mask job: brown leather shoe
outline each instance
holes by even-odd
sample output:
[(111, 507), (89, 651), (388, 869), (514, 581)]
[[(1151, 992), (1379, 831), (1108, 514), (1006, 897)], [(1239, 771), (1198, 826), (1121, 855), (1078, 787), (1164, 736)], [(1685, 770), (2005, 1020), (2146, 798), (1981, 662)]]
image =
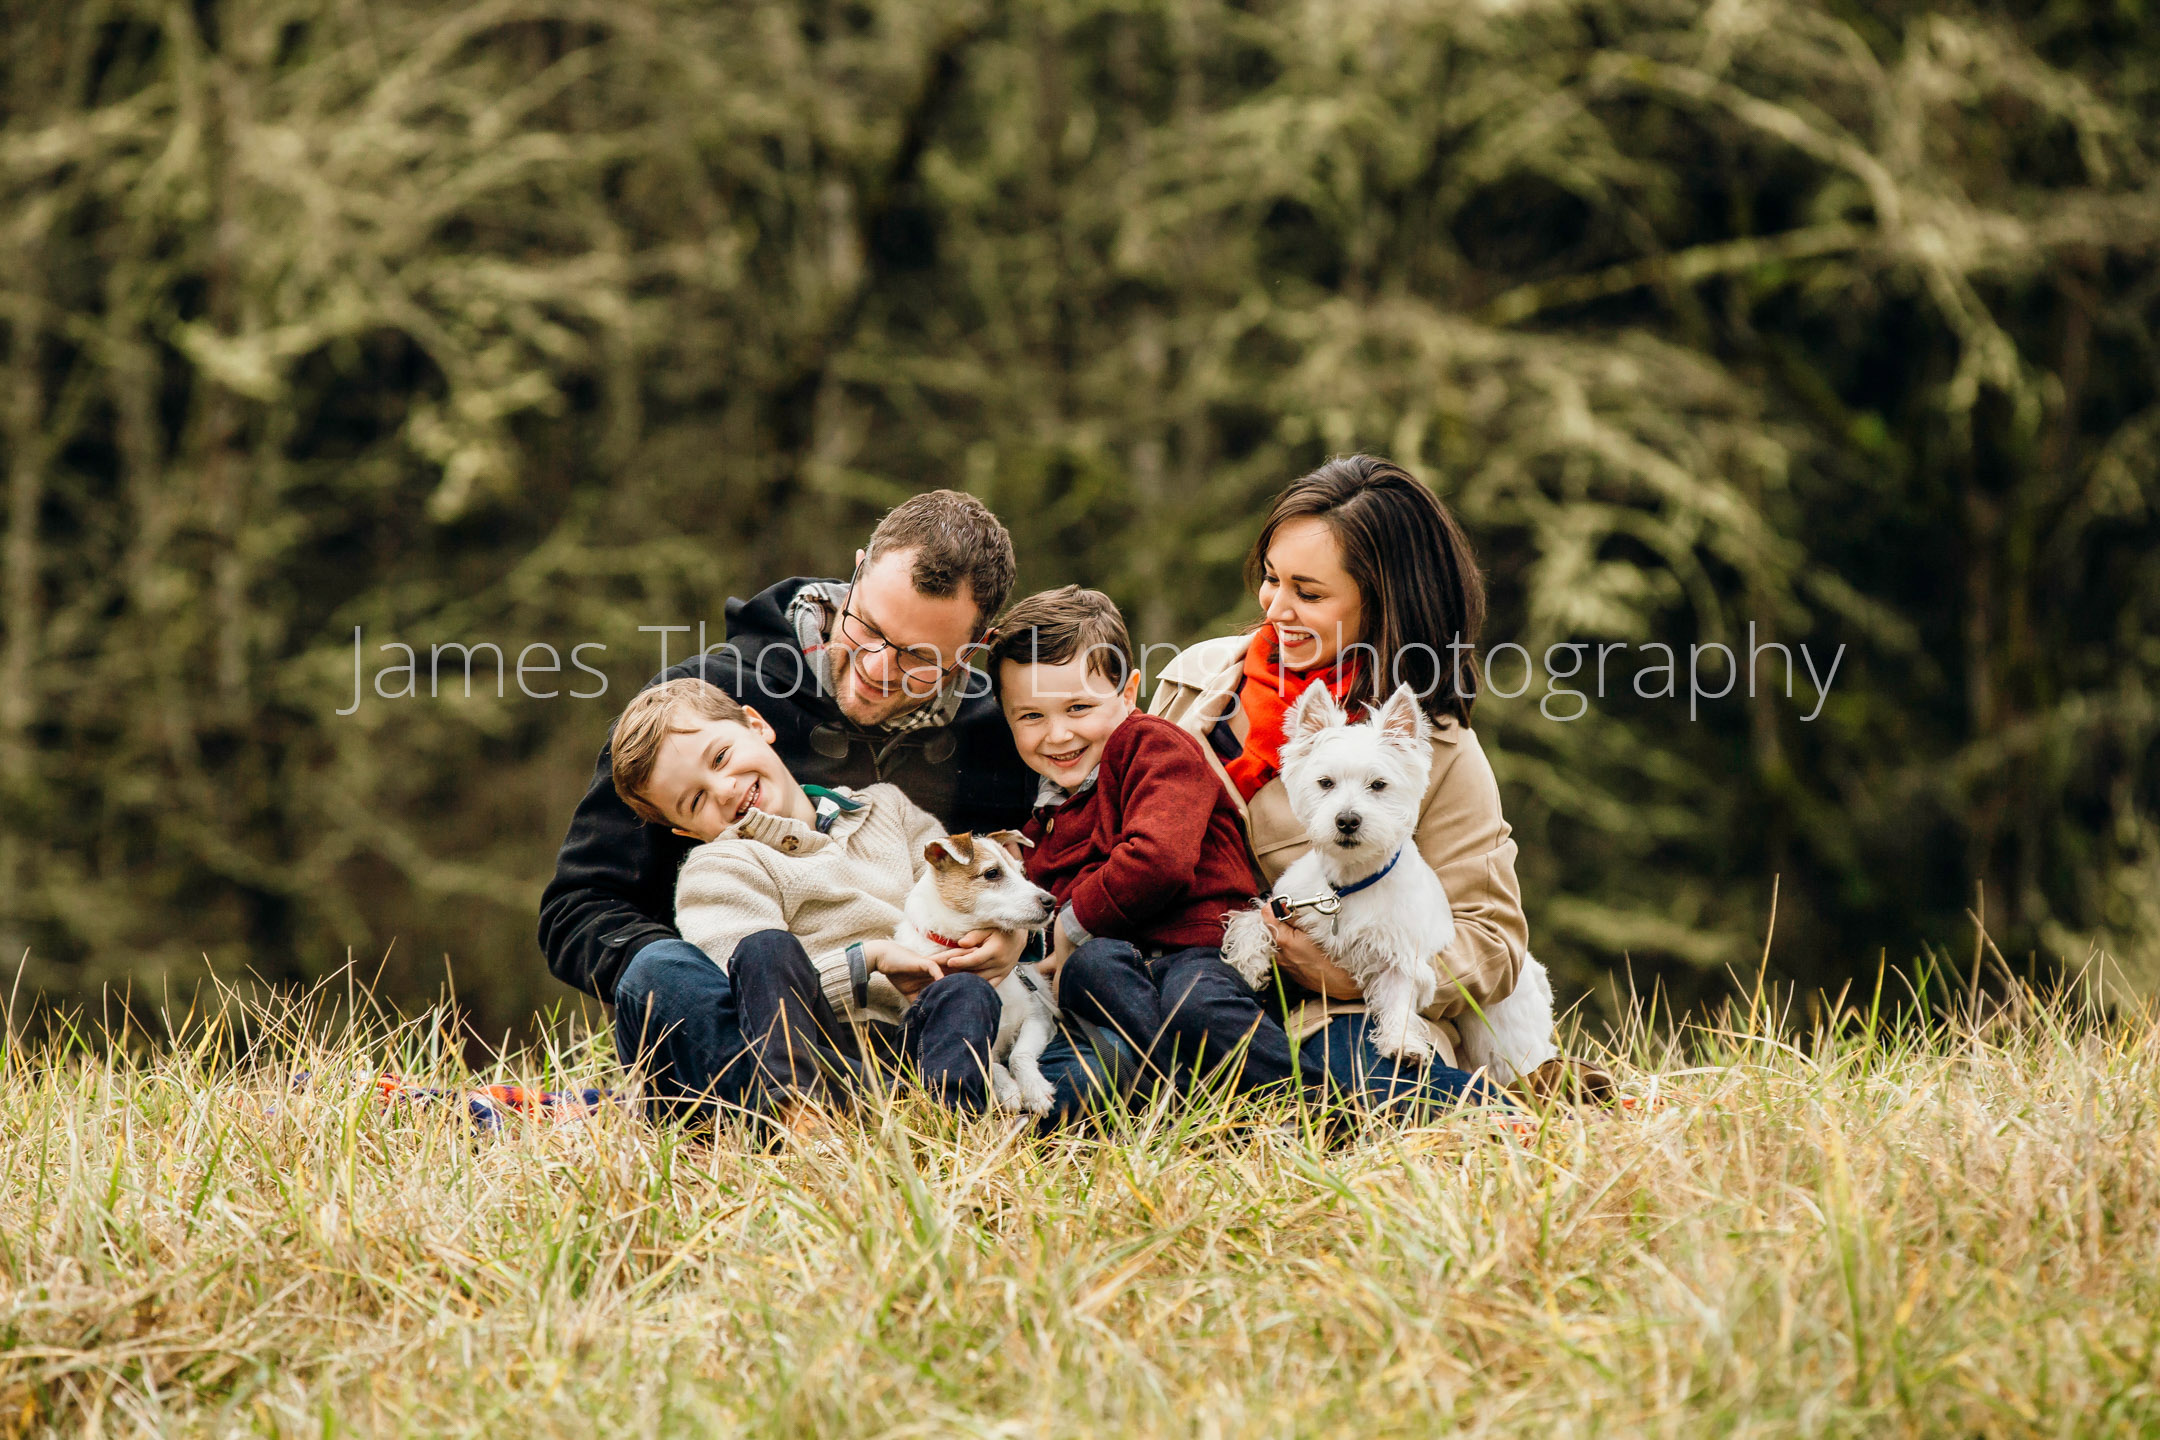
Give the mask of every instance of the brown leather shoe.
[(1617, 1097), (1617, 1086), (1611, 1075), (1600, 1067), (1586, 1060), (1563, 1056), (1549, 1060), (1515, 1082), (1514, 1088), (1539, 1101), (1562, 1100), (1576, 1103), (1611, 1104)]

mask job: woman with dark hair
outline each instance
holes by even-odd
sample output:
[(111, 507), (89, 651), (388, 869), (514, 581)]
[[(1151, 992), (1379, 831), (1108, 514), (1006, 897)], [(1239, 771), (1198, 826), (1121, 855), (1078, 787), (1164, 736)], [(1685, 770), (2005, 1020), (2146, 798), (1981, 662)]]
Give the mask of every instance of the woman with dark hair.
[[(1452, 1016), (1510, 995), (1528, 947), (1511, 837), (1492, 770), (1469, 723), (1479, 684), (1474, 648), (1484, 613), (1484, 585), (1466, 539), (1446, 507), (1410, 474), (1388, 460), (1359, 455), (1330, 461), (1281, 492), (1254, 545), (1246, 567), (1264, 616), (1256, 630), (1201, 643), (1183, 652), (1162, 676), (1149, 708), (1197, 736), (1239, 808), (1262, 880), (1269, 886), (1309, 848), (1279, 775), (1284, 718), (1308, 685), (1325, 684), (1354, 718), (1405, 683), (1413, 687), (1433, 725), (1433, 763), (1415, 841), (1446, 887), (1453, 911), (1454, 942), (1435, 958), (1439, 996), (1424, 1013), (1435, 1044), (1435, 1058), (1421, 1069), (1381, 1058), (1366, 1038), (1367, 1019), (1357, 983), (1301, 930), (1272, 921), (1282, 986), (1255, 994), (1225, 962), (1188, 963), (1157, 977), (1166, 1034), (1182, 1056), (1211, 1068), (1237, 1055), (1241, 1092), (1301, 1079), (1310, 1088), (1365, 1102), (1456, 1099), (1472, 1081), (1456, 1067)], [(1594, 1092), (1610, 1084), (1590, 1068), (1555, 1060), (1525, 1083), (1543, 1091), (1573, 1081)]]

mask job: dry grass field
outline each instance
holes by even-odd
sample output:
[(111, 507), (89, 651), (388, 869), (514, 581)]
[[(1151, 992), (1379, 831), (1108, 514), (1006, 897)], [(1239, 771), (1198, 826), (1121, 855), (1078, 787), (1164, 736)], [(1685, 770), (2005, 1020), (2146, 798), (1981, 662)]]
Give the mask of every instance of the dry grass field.
[(1124, 1435), (2092, 1435), (2160, 1432), (2160, 1038), (2150, 1020), (2101, 1020), (2022, 993), (1984, 1013), (1890, 1024), (1887, 1005), (1836, 1008), (1836, 1024), (1779, 1025), (1764, 1004), (1677, 1033), (1639, 1018), (1609, 1044), (1637, 1111), (1547, 1116), (1528, 1138), (1470, 1117), (1428, 1128), (1370, 1127), (1346, 1141), (1217, 1105), (1139, 1115), (1113, 1135), (1032, 1141), (1001, 1120), (962, 1124), (914, 1103), (881, 1106), (835, 1140), (765, 1152), (655, 1129), (624, 1113), (477, 1133), (457, 1105), (383, 1107), (369, 1082), (386, 1067), (435, 1084), (606, 1082), (605, 1043), (517, 1055), (483, 1078), (446, 1057), (442, 1016), (349, 1019), (342, 989), (300, 1001), (179, 1016), (151, 1043), (10, 1045), (0, 1093), (0, 1433)]

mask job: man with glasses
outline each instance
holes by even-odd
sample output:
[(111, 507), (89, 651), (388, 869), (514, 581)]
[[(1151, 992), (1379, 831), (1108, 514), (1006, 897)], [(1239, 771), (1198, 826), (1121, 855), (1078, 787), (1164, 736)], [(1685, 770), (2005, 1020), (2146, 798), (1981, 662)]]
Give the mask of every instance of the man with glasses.
[[(727, 604), (728, 641), (654, 679), (702, 678), (760, 714), (777, 732), (772, 746), (798, 781), (824, 787), (893, 783), (955, 832), (1019, 828), (1037, 792), (984, 676), (969, 666), (1014, 584), (1015, 562), (1010, 536), (990, 511), (970, 495), (942, 490), (914, 496), (880, 521), (848, 582), (792, 579)], [(693, 841), (641, 821), (615, 793), (607, 749), (573, 818), (541, 905), (539, 942), (556, 977), (613, 1005), (618, 1052), (626, 1064), (642, 1064), (657, 1112), (692, 1113), (744, 1105), (748, 1070), (729, 977), (673, 929), (674, 878)], [(1020, 958), (1022, 937), (993, 934), (947, 965), (998, 982)]]

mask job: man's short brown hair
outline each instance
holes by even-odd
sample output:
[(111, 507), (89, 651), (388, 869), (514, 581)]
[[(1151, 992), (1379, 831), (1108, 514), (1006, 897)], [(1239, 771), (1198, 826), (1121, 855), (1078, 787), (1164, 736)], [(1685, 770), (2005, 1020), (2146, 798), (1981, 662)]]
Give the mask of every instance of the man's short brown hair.
[(744, 723), (746, 708), (717, 687), (698, 678), (681, 678), (648, 688), (633, 698), (614, 726), (610, 744), (612, 781), (617, 794), (641, 820), (656, 824), (671, 823), (645, 796), (661, 747), (669, 733), (689, 733), (694, 727), (675, 723), (679, 712), (686, 709), (700, 719)]
[(1063, 664), (1084, 655), (1089, 671), (1121, 688), (1135, 669), (1128, 629), (1116, 604), (1101, 592), (1070, 585), (1021, 599), (1000, 619), (997, 636), (990, 647), (986, 664), (994, 680), (1005, 661), (1023, 664)]
[(918, 494), (888, 512), (875, 529), (866, 548), (866, 566), (889, 553), (912, 551), (911, 580), (916, 592), (934, 599), (953, 598), (964, 584), (977, 609), (978, 635), (1009, 598), (1018, 569), (1009, 532), (980, 500), (963, 492), (941, 489)]

